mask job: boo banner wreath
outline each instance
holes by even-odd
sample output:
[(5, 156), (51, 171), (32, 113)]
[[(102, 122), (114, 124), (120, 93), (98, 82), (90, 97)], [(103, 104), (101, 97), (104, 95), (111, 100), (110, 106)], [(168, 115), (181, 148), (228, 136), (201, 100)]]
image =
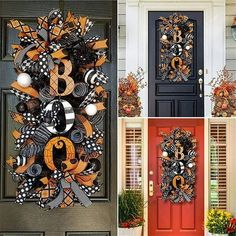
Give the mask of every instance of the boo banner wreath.
[(162, 181), (161, 186), (162, 198), (165, 200), (169, 200), (174, 203), (190, 202), (195, 195), (194, 189), (196, 168), (196, 154), (195, 150), (196, 146), (196, 139), (191, 137), (191, 132), (178, 128), (176, 128), (169, 134), (162, 133), (163, 139), (161, 144), (162, 156), (161, 158), (162, 162)]
[(101, 186), (98, 179), (101, 164), (99, 158), (102, 154), (104, 134), (99, 128), (104, 116), (106, 93), (102, 85), (108, 82), (108, 78), (99, 68), (105, 63), (106, 57), (107, 39), (103, 40), (98, 36), (86, 37), (94, 23), (86, 17), (76, 17), (73, 13), (69, 12), (64, 20), (61, 10), (55, 9), (50, 12), (48, 16), (38, 17), (37, 29), (33, 29), (28, 25), (18, 20), (10, 20), (8, 26), (19, 31), (20, 45), (12, 45), (15, 70), (17, 74), (17, 80), (11, 84), (11, 90), (20, 101), (16, 106), (16, 111), (11, 112), (12, 119), (22, 126), (12, 132), (18, 152), (18, 156), (11, 156), (6, 162), (11, 168), (10, 172), (14, 180), (18, 182), (16, 203), (22, 204), (28, 198), (36, 199), (38, 205), (43, 208), (49, 209), (72, 206), (76, 200), (86, 207), (92, 204), (88, 196), (99, 191)]
[(160, 53), (160, 63), (159, 67), (160, 69), (162, 80), (168, 79), (173, 82), (188, 81), (191, 74), (192, 55), (194, 34), (193, 36), (193, 24), (187, 16), (175, 13), (167, 18), (163, 17), (160, 17), (161, 22), (160, 25), (161, 38), (160, 39), (161, 46)]

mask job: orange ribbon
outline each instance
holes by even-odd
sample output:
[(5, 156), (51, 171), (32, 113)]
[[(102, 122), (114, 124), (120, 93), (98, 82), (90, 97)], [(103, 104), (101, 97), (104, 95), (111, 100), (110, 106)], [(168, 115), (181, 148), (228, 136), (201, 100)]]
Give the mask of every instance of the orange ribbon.
[(87, 137), (91, 136), (93, 132), (93, 128), (89, 121), (82, 115), (77, 114), (76, 116), (83, 125), (86, 131), (86, 135)]

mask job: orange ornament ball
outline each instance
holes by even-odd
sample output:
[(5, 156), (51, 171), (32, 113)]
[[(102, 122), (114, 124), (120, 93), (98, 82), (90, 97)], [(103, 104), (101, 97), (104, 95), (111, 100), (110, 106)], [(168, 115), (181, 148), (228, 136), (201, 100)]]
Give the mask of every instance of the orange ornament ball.
[(222, 109), (227, 109), (228, 105), (229, 104), (223, 103), (222, 105)]
[(130, 113), (131, 112), (131, 108), (127, 108), (125, 109), (126, 113)]

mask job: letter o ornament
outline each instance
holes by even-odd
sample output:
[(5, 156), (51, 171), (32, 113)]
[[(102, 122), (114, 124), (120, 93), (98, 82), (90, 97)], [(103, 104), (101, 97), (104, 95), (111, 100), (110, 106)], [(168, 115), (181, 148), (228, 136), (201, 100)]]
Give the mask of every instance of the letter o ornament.
[(174, 177), (172, 183), (174, 188), (178, 188), (177, 183), (178, 180), (179, 182), (179, 179), (182, 186), (184, 183), (185, 182), (183, 177), (179, 175), (178, 175)]
[(65, 144), (66, 150), (66, 160), (74, 159), (75, 157), (75, 149), (73, 143), (67, 138), (60, 136), (53, 138), (46, 144), (44, 151), (44, 157), (45, 163), (49, 169), (53, 171), (57, 169), (54, 163), (53, 158), (53, 147), (55, 147), (57, 149), (61, 149)]
[(56, 102), (60, 102), (62, 105), (64, 109), (65, 115), (66, 125), (65, 130), (61, 132), (57, 131), (57, 130), (52, 122), (49, 124), (45, 123), (46, 127), (51, 133), (56, 134), (61, 133), (65, 133), (71, 129), (74, 123), (75, 118), (75, 114), (73, 108), (69, 102), (65, 100), (59, 100), (57, 99), (52, 101), (46, 106), (46, 110), (48, 111), (52, 111), (53, 104)]
[(179, 57), (174, 57), (171, 61), (171, 67), (174, 69), (178, 68), (177, 67), (182, 65), (183, 63), (182, 59)]

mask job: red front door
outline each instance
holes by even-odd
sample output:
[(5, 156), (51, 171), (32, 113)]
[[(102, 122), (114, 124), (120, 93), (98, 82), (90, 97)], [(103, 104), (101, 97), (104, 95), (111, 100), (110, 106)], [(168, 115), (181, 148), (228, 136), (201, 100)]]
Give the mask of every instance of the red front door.
[[(148, 220), (148, 226), (149, 236), (204, 236), (204, 119), (150, 119), (149, 122), (149, 188)], [(189, 203), (171, 203), (169, 200), (163, 201), (160, 189), (162, 169), (162, 165), (161, 156), (162, 152), (159, 144), (164, 140), (160, 134), (161, 132), (170, 133), (175, 128), (181, 128), (187, 131), (191, 131), (193, 137), (197, 138), (197, 146), (196, 150), (197, 154), (196, 159), (196, 176), (195, 189), (196, 197)], [(153, 181), (153, 197), (150, 191), (150, 181)]]

